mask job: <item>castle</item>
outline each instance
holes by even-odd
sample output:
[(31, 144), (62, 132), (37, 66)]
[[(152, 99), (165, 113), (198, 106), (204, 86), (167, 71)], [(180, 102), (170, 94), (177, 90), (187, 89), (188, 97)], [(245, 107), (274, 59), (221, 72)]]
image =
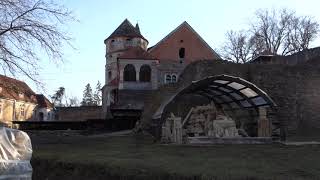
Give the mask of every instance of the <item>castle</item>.
[(177, 82), (180, 74), (187, 65), (198, 60), (212, 60), (221, 58), (200, 36), (187, 22), (184, 22), (153, 46), (148, 48), (148, 40), (142, 35), (138, 23), (134, 27), (126, 18), (113, 33), (103, 41), (106, 47), (105, 84), (102, 90), (103, 97), (102, 106), (104, 117), (112, 117), (113, 119), (124, 111), (133, 111), (140, 114), (144, 106), (143, 97), (151, 91), (156, 90), (163, 85)]

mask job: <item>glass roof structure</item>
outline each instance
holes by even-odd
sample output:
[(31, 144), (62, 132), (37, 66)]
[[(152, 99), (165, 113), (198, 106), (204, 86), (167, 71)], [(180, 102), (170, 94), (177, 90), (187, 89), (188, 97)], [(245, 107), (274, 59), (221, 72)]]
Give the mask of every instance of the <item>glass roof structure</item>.
[(181, 89), (174, 95), (160, 106), (156, 113), (154, 114), (153, 119), (157, 119), (161, 118), (163, 112), (168, 104), (174, 101), (177, 97), (188, 94), (195, 94), (203, 96), (213, 101), (217, 105), (222, 106), (224, 110), (244, 109), (248, 109), (252, 108), (258, 111), (258, 107), (269, 107), (273, 108), (277, 106), (270, 97), (262, 90), (255, 85), (241, 78), (227, 75), (219, 75), (215, 76), (210, 76), (204, 79), (198, 81), (194, 81), (186, 87)]

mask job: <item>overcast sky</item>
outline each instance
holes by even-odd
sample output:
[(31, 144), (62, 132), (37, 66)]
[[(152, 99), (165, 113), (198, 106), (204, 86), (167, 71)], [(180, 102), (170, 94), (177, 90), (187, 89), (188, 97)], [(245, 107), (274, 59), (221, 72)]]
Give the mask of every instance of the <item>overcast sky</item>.
[[(81, 102), (83, 89), (88, 82), (94, 88), (98, 80), (104, 85), (105, 47), (103, 42), (119, 25), (126, 17), (134, 26), (138, 21), (142, 35), (149, 41), (149, 47), (156, 43), (184, 21), (188, 22), (213, 49), (219, 49), (224, 41), (226, 31), (231, 30), (239, 30), (247, 28), (252, 21), (255, 12), (262, 8), (274, 9), (287, 8), (293, 10), (299, 15), (306, 15), (314, 17), (320, 23), (320, 15), (319, 11), (320, 3), (316, 0), (232, 0), (215, 1), (211, 0), (158, 0), (156, 1), (148, 0), (78, 0), (74, 1), (66, 0), (60, 0), (66, 7), (72, 10), (77, 18), (81, 22), (69, 24), (68, 28), (74, 39), (74, 44), (77, 49), (76, 51), (66, 47), (64, 51), (66, 62), (57, 66), (43, 58), (41, 63), (42, 69), (40, 73), (42, 80), (46, 85), (46, 91), (44, 92), (36, 87), (33, 83), (23, 78), (33, 89), (39, 93), (43, 93), (47, 96), (53, 94), (56, 89), (61, 86), (65, 87), (68, 96), (76, 96)], [(311, 46), (320, 46), (320, 41), (316, 40)]]

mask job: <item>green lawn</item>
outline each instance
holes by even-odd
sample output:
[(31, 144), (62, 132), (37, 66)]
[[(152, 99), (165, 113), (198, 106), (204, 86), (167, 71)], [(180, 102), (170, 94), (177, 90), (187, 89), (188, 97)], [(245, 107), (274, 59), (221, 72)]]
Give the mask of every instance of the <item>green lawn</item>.
[(292, 146), (286, 146), (277, 144), (271, 145), (220, 145), (196, 147), (172, 145), (163, 145), (155, 143), (150, 139), (143, 137), (123, 136), (125, 137), (91, 137), (89, 136), (63, 137), (52, 136), (44, 137), (32, 137), (34, 150), (32, 163), (34, 168), (34, 177), (37, 179), (109, 179), (210, 179), (214, 177), (218, 179), (320, 179), (320, 145)]

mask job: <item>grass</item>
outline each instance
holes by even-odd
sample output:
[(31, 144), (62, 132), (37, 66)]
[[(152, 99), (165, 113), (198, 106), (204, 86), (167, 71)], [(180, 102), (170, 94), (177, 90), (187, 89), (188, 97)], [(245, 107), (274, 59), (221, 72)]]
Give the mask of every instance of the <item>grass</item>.
[[(71, 176), (80, 177), (96, 177), (90, 179), (103, 179), (105, 174), (112, 175), (113, 179), (122, 179), (119, 177), (141, 177), (141, 179), (150, 179), (150, 177), (163, 177), (161, 179), (178, 179), (182, 178), (191, 179), (209, 179), (214, 177), (218, 179), (316, 179), (320, 178), (320, 145), (292, 146), (286, 146), (278, 144), (268, 145), (220, 145), (196, 147), (188, 146), (168, 145), (164, 145), (153, 143), (152, 139), (144, 137), (125, 136), (121, 137), (97, 137), (87, 136), (63, 137), (51, 136), (49, 137), (33, 137), (33, 161), (34, 173), (36, 177), (62, 177), (66, 178)], [(51, 166), (49, 172), (43, 173), (45, 166)]]

